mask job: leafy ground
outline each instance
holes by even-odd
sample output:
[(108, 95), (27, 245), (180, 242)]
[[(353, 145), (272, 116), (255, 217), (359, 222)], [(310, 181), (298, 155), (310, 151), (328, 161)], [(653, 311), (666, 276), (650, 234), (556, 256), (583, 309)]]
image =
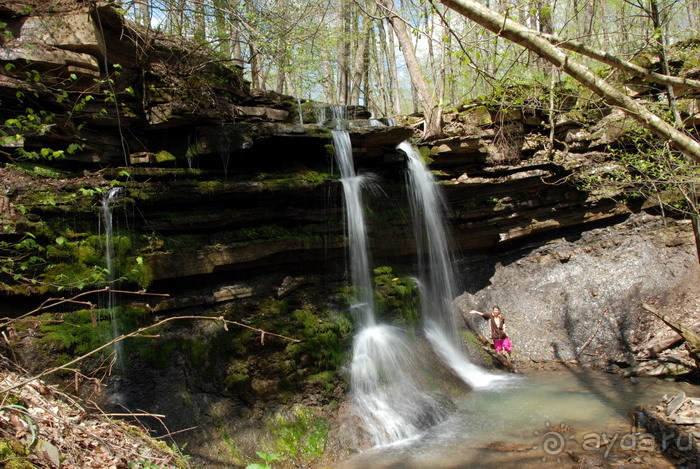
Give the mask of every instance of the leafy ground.
[(97, 412), (93, 403), (82, 402), (77, 398), (60, 392), (53, 386), (49, 386), (38, 380), (28, 382), (24, 373), (2, 356), (0, 376), (0, 464), (9, 469), (48, 468), (60, 467), (65, 469), (100, 468), (189, 468), (187, 460), (164, 443), (149, 437), (143, 429), (116, 419), (117, 415), (111, 415)]

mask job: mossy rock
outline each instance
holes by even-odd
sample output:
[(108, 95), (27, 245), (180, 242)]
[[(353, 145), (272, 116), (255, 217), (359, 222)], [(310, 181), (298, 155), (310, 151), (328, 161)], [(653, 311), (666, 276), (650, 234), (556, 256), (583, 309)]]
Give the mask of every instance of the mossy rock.
[(483, 105), (478, 105), (467, 109), (459, 113), (458, 120), (468, 125), (479, 126), (486, 126), (492, 124), (493, 122), (491, 113), (487, 107)]

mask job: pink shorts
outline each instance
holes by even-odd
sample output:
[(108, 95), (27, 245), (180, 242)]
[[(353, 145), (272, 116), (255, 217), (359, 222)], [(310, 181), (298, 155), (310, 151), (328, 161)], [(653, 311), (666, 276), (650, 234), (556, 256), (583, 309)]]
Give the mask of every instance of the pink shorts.
[(507, 351), (511, 351), (512, 349), (511, 343), (508, 337), (504, 339), (495, 339), (494, 342), (494, 347), (497, 352), (502, 352), (503, 350)]

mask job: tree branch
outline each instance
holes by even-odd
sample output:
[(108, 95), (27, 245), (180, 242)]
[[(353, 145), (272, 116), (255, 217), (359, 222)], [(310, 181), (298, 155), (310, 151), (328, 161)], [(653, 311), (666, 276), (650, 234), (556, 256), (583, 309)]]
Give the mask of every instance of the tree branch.
[(266, 335), (285, 339), (297, 343), (301, 342), (300, 340), (277, 334), (272, 333), (234, 321), (225, 320), (222, 315), (218, 317), (204, 316), (178, 316), (164, 319), (148, 326), (141, 327), (137, 330), (127, 334), (123, 334), (119, 336), (83, 355), (72, 360), (65, 364), (45, 370), (34, 376), (26, 379), (6, 388), (0, 389), (0, 395), (11, 390), (25, 385), (58, 371), (70, 368), (75, 364), (115, 344), (128, 338), (142, 336), (144, 332), (169, 322), (177, 320), (189, 320), (193, 319), (202, 320), (208, 320), (221, 322), (224, 330), (228, 331), (228, 324), (234, 325), (261, 333), (261, 341), (264, 346), (264, 338)]

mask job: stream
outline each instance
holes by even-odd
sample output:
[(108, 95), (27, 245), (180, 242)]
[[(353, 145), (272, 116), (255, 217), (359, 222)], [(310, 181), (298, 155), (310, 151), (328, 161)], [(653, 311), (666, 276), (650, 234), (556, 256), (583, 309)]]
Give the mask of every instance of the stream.
[(651, 435), (633, 426), (631, 416), (635, 407), (659, 402), (664, 394), (674, 395), (683, 390), (689, 396), (700, 396), (698, 385), (651, 378), (640, 378), (635, 381), (602, 371), (570, 369), (553, 371), (533, 371), (510, 380), (496, 383), (492, 388), (470, 392), (456, 399), (457, 413), (415, 438), (371, 449), (333, 466), (334, 469), (387, 468), (397, 469), (518, 468), (605, 467), (631, 467), (674, 468), (673, 461), (664, 454)]

